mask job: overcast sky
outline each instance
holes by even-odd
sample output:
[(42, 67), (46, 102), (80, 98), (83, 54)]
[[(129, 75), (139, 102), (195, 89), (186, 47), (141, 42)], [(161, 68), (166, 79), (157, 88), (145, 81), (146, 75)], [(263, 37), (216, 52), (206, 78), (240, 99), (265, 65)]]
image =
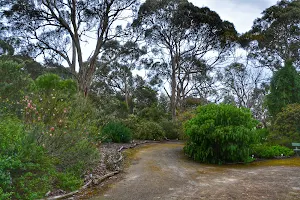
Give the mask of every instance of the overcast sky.
[(261, 16), (262, 11), (271, 6), (276, 4), (278, 0), (188, 0), (198, 7), (202, 7), (204, 6), (208, 7), (212, 10), (217, 12), (223, 20), (231, 21), (235, 26), (236, 30), (240, 33), (243, 33), (247, 31), (252, 27), (253, 21), (257, 18)]

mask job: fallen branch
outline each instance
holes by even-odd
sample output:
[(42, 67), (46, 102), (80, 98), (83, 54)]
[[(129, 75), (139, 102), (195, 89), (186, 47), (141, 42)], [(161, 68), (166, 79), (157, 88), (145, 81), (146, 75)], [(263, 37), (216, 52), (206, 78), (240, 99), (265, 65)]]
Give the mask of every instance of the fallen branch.
[(119, 173), (121, 171), (116, 171), (109, 173), (105, 175), (98, 179), (95, 179), (93, 180), (93, 184), (97, 185), (106, 179), (114, 175)]
[(124, 148), (124, 146), (121, 146), (118, 150), (118, 152), (122, 151)]
[[(43, 199), (39, 199), (42, 200), (54, 200), (66, 198), (78, 193), (82, 190), (86, 189), (91, 183), (94, 183), (95, 185), (94, 181), (96, 180), (89, 180), (86, 184), (79, 189), (75, 191), (65, 194), (52, 197), (45, 198)], [(97, 180), (97, 184), (101, 183), (101, 182), (110, 177), (114, 175), (119, 173), (119, 171), (114, 171), (116, 172), (109, 173), (105, 175), (98, 179)]]
[(122, 161), (123, 159), (122, 153), (121, 155), (120, 153), (120, 158), (118, 160), (114, 161), (114, 164), (116, 164)]

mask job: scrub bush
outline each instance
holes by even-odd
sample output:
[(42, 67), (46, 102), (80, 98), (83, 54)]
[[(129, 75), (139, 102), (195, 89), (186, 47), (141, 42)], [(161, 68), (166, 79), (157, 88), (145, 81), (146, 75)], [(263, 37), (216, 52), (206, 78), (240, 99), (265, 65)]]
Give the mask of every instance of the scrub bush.
[(184, 151), (188, 156), (197, 161), (207, 163), (218, 163), (216, 164), (239, 162), (246, 162), (250, 159), (250, 145), (254, 143), (258, 140), (255, 128), (257, 121), (253, 119), (249, 110), (235, 107), (236, 106), (221, 104), (222, 105), (208, 104), (210, 105), (201, 106), (197, 108), (196, 116), (190, 120), (185, 125), (185, 133), (187, 134), (188, 140), (186, 146), (184, 147)]
[(137, 126), (137, 130), (135, 134), (135, 138), (137, 139), (148, 140), (163, 140), (165, 137), (165, 133), (163, 129), (158, 123), (151, 121), (141, 121)]
[(293, 150), (283, 146), (277, 145), (273, 146), (269, 146), (264, 144), (260, 144), (258, 145), (254, 145), (252, 148), (252, 153), (255, 157), (260, 158), (271, 158), (278, 157), (282, 155), (285, 156), (291, 156), (295, 153), (294, 152)]
[(270, 142), (270, 143), (288, 146), (291, 146), (292, 141), (293, 142), (300, 142), (300, 123), (299, 125), (300, 117), (300, 104), (290, 104), (283, 109), (283, 111), (278, 113), (275, 121), (272, 127), (272, 130), (268, 138)]
[(111, 122), (102, 128), (102, 140), (105, 142), (126, 143), (130, 142), (132, 138), (132, 134), (130, 130), (130, 129), (125, 126), (120, 122)]

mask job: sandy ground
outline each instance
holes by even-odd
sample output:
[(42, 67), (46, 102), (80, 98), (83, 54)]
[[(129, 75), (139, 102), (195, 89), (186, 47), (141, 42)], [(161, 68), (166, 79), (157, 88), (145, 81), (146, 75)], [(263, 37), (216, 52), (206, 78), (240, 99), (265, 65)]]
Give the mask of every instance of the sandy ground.
[(254, 200), (267, 199), (274, 200), (278, 199), (289, 200), (300, 200), (300, 158), (288, 159), (286, 160), (257, 162), (249, 165), (228, 165), (224, 166), (204, 165), (188, 160), (182, 153), (183, 144), (179, 143), (163, 143), (161, 144), (151, 144), (140, 147), (132, 159), (132, 163), (126, 170), (122, 178), (112, 182), (106, 190), (101, 191), (100, 196), (89, 198), (92, 200), (153, 200), (157, 199), (168, 200), (187, 200), (198, 199), (225, 200), (229, 199)]

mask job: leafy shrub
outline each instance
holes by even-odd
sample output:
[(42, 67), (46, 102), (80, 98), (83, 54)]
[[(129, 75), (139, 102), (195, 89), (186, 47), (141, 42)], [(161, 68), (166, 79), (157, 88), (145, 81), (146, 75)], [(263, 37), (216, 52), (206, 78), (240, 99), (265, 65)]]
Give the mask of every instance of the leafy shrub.
[(184, 148), (185, 153), (194, 160), (206, 163), (212, 163), (243, 162), (249, 161), (250, 157), (249, 146), (258, 140), (254, 129), (257, 123), (251, 116), (250, 110), (244, 109), (240, 109), (232, 105), (221, 104), (221, 105), (210, 104), (205, 106), (198, 107), (196, 116), (190, 120), (185, 125), (185, 131), (188, 136), (188, 140), (186, 145)]
[(135, 115), (128, 115), (128, 117), (127, 118), (122, 120), (122, 124), (123, 124), (130, 129), (132, 133), (134, 133), (138, 130), (137, 129), (140, 119)]
[(34, 83), (33, 88), (39, 91), (42, 91), (48, 93), (53, 91), (51, 90), (56, 90), (65, 91), (71, 94), (74, 94), (77, 90), (77, 85), (75, 81), (71, 79), (67, 79), (65, 80), (61, 79), (58, 75), (49, 73), (42, 75), (37, 78)]
[(75, 176), (71, 173), (57, 173), (56, 175), (56, 179), (55, 186), (58, 188), (62, 189), (66, 191), (73, 191), (77, 189), (83, 184), (83, 180), (82, 180), (76, 176)]
[(182, 112), (179, 113), (177, 118), (178, 128), (179, 139), (183, 140), (187, 140), (188, 138), (187, 134), (185, 134), (184, 127), (184, 125), (186, 122), (194, 117), (196, 113), (195, 110), (186, 110), (188, 111)]
[(104, 141), (109, 142), (114, 142), (118, 143), (122, 142), (126, 143), (131, 141), (132, 137), (132, 135), (130, 129), (125, 126), (120, 122), (111, 122), (107, 124), (107, 125), (103, 127), (102, 132), (102, 136)]
[(8, 98), (11, 100), (15, 100), (20, 98), (23, 94), (27, 87), (30, 83), (32, 81), (27, 74), (24, 73), (22, 69), (22, 65), (20, 65), (14, 62), (10, 61), (0, 61), (0, 96), (3, 100)]
[(270, 135), (269, 139), (271, 143), (283, 145), (288, 146), (290, 146), (292, 142), (300, 142), (300, 123), (299, 125), (300, 117), (300, 104), (291, 104), (289, 105), (283, 109), (283, 111), (277, 114), (277, 117), (272, 127), (272, 131)]
[(293, 150), (283, 146), (277, 145), (273, 146), (269, 146), (265, 144), (257, 144), (259, 145), (254, 145), (252, 148), (252, 153), (255, 157), (262, 158), (272, 158), (277, 157), (282, 155), (287, 156), (291, 156), (295, 153), (294, 152)]
[(269, 141), (267, 141), (269, 134), (269, 130), (266, 128), (258, 128), (257, 130), (256, 128), (257, 137), (258, 135), (259, 142), (264, 143)]
[(138, 117), (141, 119), (148, 120), (156, 122), (158, 122), (162, 119), (166, 117), (166, 113), (158, 106), (154, 104), (150, 107), (147, 107), (143, 109), (138, 113)]
[(40, 96), (26, 96), (23, 102), (24, 104), (24, 119), (27, 129), (30, 130), (33, 136), (36, 140), (38, 144), (44, 146), (48, 154), (54, 157), (57, 161), (56, 167), (57, 167), (64, 172), (71, 172), (80, 177), (84, 171), (93, 166), (99, 157), (98, 151), (96, 147), (93, 143), (94, 136), (90, 136), (91, 132), (95, 131), (94, 124), (91, 120), (87, 119), (92, 115), (87, 112), (91, 110), (84, 104), (85, 100), (75, 97), (68, 99), (62, 99), (59, 91), (52, 91), (54, 92), (48, 95), (44, 95), (42, 99), (39, 99)]
[(30, 137), (29, 133), (25, 131), (24, 126), (19, 120), (11, 118), (5, 118), (0, 121), (0, 189), (1, 187), (0, 195), (1, 199), (36, 199), (42, 197), (51, 187), (52, 180), (51, 175), (55, 170), (53, 162), (51, 158), (47, 156), (43, 147), (37, 145)]
[(165, 133), (166, 138), (171, 139), (178, 139), (179, 137), (180, 128), (180, 124), (176, 121), (169, 120), (165, 119), (164, 119), (158, 124), (161, 126)]
[(158, 123), (151, 121), (143, 121), (138, 124), (136, 134), (135, 132), (135, 137), (136, 139), (151, 140), (163, 140), (165, 137), (165, 133), (163, 129)]

